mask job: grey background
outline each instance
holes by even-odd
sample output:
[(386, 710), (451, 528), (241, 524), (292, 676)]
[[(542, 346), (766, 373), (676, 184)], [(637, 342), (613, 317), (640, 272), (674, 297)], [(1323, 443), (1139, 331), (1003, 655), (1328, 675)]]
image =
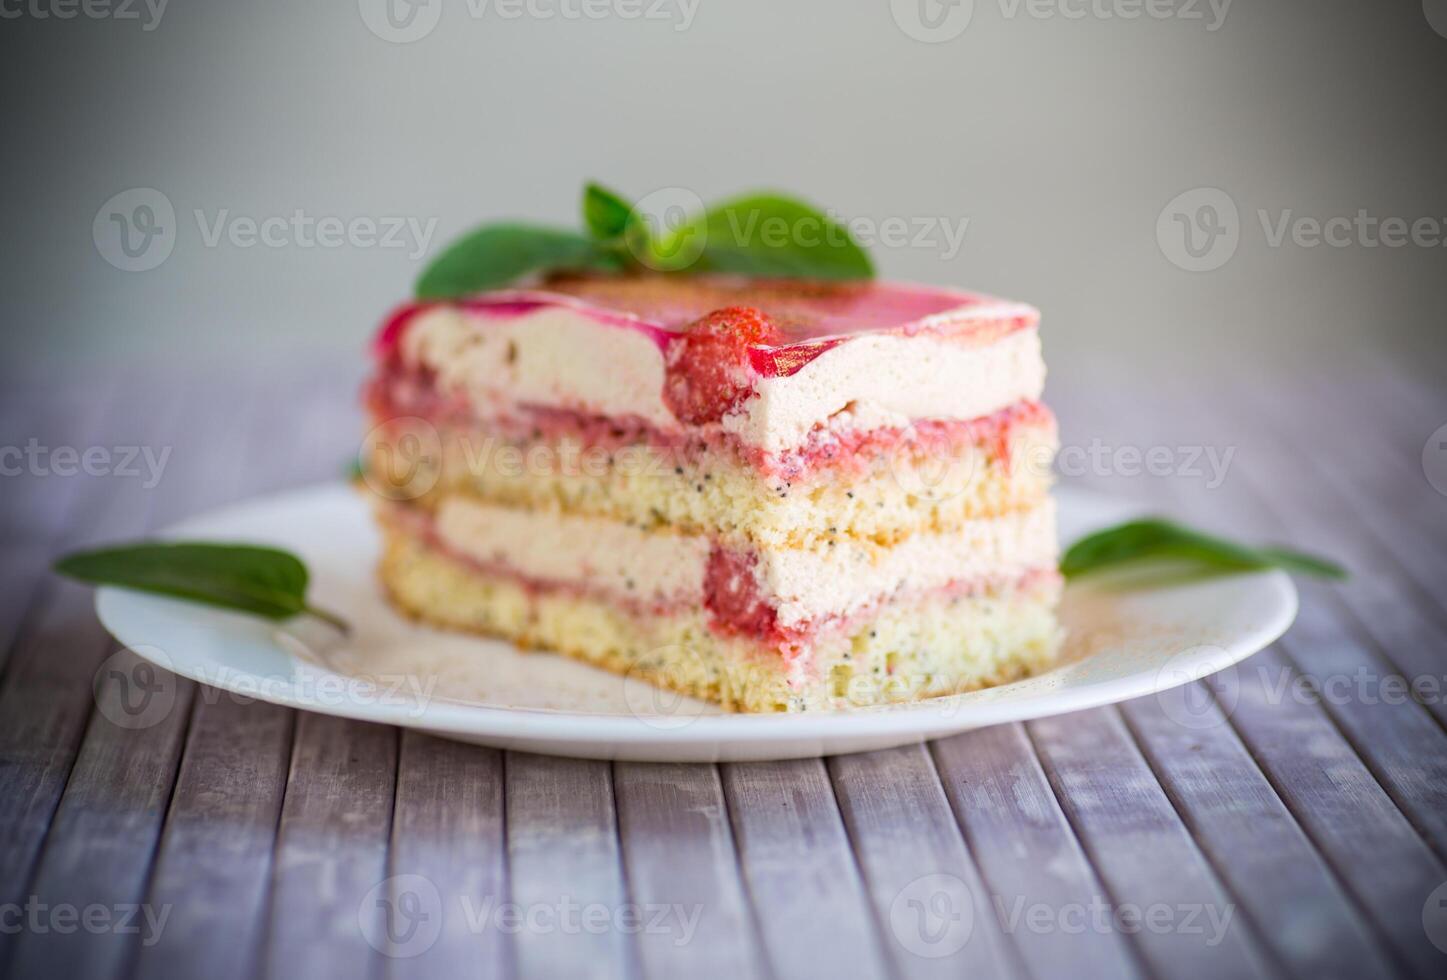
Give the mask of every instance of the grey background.
[[(1445, 219), (1447, 40), (1447, 3), (1233, 0), (1217, 30), (1205, 0), (1171, 19), (1100, 17), (1075, 0), (1087, 16), (1039, 18), (1008, 0), (975, 0), (967, 30), (940, 44), (911, 38), (887, 0), (698, 0), (686, 30), (679, 2), (661, 4), (662, 19), (562, 18), (583, 0), (532, 0), (555, 17), (473, 15), (465, 0), (436, 0), (437, 27), (414, 43), (389, 43), (367, 27), (358, 0), (318, 3), (173, 0), (150, 31), (141, 19), (37, 17), (30, 7), (0, 21), (5, 261), (0, 267), (0, 319), (7, 362), (271, 362), (329, 351), (360, 364), (365, 337), (420, 271), (411, 249), (206, 246), (196, 218), (288, 216), (437, 219), (432, 246), (486, 217), (519, 216), (572, 225), (581, 181), (594, 176), (633, 196), (680, 185), (708, 199), (762, 186), (798, 192), (853, 217), (970, 220), (963, 247), (875, 247), (883, 275), (985, 290), (1041, 306), (1053, 370), (1084, 371), (1100, 357), (1191, 371), (1226, 370), (1244, 358), (1294, 366), (1385, 351), (1430, 375), (1443, 366), (1447, 247), (1270, 247), (1255, 212)], [(1195, 187), (1222, 188), (1239, 207), (1240, 247), (1218, 270), (1188, 273), (1168, 260), (1155, 231), (1166, 202)], [(133, 186), (159, 189), (176, 209), (174, 252), (151, 271), (122, 272), (104, 260), (91, 235), (98, 208)], [(1120, 12), (1133, 0), (1092, 0)]]

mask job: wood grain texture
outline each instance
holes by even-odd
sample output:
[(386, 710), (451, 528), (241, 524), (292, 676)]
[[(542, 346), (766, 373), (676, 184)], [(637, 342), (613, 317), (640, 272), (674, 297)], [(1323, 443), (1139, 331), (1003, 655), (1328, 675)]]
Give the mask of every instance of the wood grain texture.
[[(90, 591), (69, 583), (52, 584), (31, 627), (25, 631), (9, 661), (0, 694), (0, 716), (5, 722), (0, 734), (0, 757), (6, 762), (0, 773), (0, 851), (0, 882), (6, 902), (19, 902), (26, 893), (34, 865), (68, 777), (92, 705), (91, 684), (94, 673), (109, 649), (108, 639), (90, 611)], [(0, 934), (0, 949), (9, 944), (10, 934)]]
[[(1429, 710), (1412, 697), (1414, 683), (1375, 655), (1353, 626), (1344, 622), (1319, 585), (1303, 584), (1306, 601), (1296, 628), (1279, 646), (1290, 662), (1291, 674), (1268, 679), (1277, 695), (1320, 704), (1406, 817), (1442, 859), (1447, 860), (1447, 734)], [(1441, 672), (1428, 677), (1447, 679)]]
[(1267, 779), (1260, 772), (1205, 685), (1194, 683), (1122, 704), (1121, 711), (1140, 748), (1184, 822), (1263, 945), (1289, 975), (1306, 978), (1377, 976), (1388, 972), (1389, 966), (1349, 901)]
[(635, 933), (644, 977), (750, 978), (764, 976), (753, 924), (743, 891), (722, 787), (716, 766), (618, 763), (614, 767), (614, 783), (624, 866), (632, 902), (640, 911)]
[(1106, 898), (1152, 972), (1184, 977), (1265, 976), (1270, 968), (1257, 939), (1178, 816), (1114, 709), (1099, 709), (1029, 722), (1028, 728), (1054, 790), (1107, 890)]
[[(179, 382), (102, 372), (0, 388), (0, 443), (172, 449), (159, 486), (112, 478), (29, 476), (6, 484), (0, 586), (0, 901), (118, 911), (139, 902), (134, 931), (39, 928), (0, 932), (0, 975), (239, 979), (263, 976), (431, 977), (913, 976), (1439, 976), (1446, 961), (1423, 922), (1447, 875), (1447, 692), (1400, 685), (1447, 675), (1447, 498), (1427, 481), (1420, 458), (1428, 436), (1447, 420), (1447, 394), (1388, 367), (1297, 379), (1286, 390), (1247, 376), (1200, 391), (1181, 383), (1116, 385), (1118, 367), (1101, 361), (1051, 385), (1070, 445), (1206, 447), (1235, 453), (1219, 487), (1188, 473), (1130, 474), (1117, 462), (1080, 474), (1087, 482), (1234, 533), (1286, 539), (1344, 558), (1356, 574), (1345, 587), (1304, 583), (1299, 623), (1278, 646), (1209, 681), (1111, 709), (964, 734), (931, 745), (829, 760), (711, 766), (614, 765), (507, 754), (405, 732), (288, 711), (146, 671), (132, 653), (116, 652), (92, 617), (89, 591), (44, 574), (57, 549), (137, 534), (190, 513), (256, 493), (338, 476), (360, 437), (355, 363), (296, 364), (257, 378), (217, 365)], [(1158, 919), (1075, 929), (1073, 915), (1133, 906)], [(1232, 915), (1213, 943), (1211, 910)]]
[[(494, 926), (485, 912), (506, 902), (508, 895), (502, 753), (406, 731), (402, 733), (388, 875), (402, 880), (402, 890), (410, 880), (416, 894), (427, 899), (417, 907), (425, 914), (436, 914), (439, 928), (421, 933), (397, 950), (409, 955), (390, 957), (385, 975), (395, 978), (471, 977), (486, 980), (508, 977), (513, 969), (510, 936)], [(401, 894), (391, 896), (400, 914)]]
[(1023, 727), (1011, 723), (936, 741), (931, 747), (946, 794), (979, 866), (994, 908), (1018, 954), (1032, 976), (1056, 976), (1077, 972), (1087, 976), (1139, 977), (1139, 964), (1128, 941), (1118, 930), (1098, 927), (1088, 916), (1090, 904), (1106, 894), (1059, 805)]
[[(1421, 973), (1438, 955), (1422, 927), (1424, 902), (1444, 877), (1440, 861), (1416, 828), (1435, 838), (1441, 819), (1442, 732), (1423, 706), (1407, 697), (1383, 699), (1402, 678), (1397, 665), (1407, 661), (1441, 674), (1444, 652), (1421, 647), (1403, 655), (1398, 636), (1378, 645), (1359, 638), (1349, 604), (1340, 603), (1341, 594), (1364, 588), (1380, 596), (1384, 577), (1394, 573), (1378, 565), (1364, 577), (1358, 569), (1344, 589), (1300, 582), (1304, 604), (1298, 625), (1279, 645), (1208, 681), (1255, 760), (1367, 921), (1387, 940), (1386, 952), (1397, 965)], [(1281, 487), (1300, 483), (1303, 491), (1290, 497), (1321, 506), (1321, 486), (1288, 463), (1294, 452), (1274, 430), (1283, 414), (1244, 394), (1226, 399), (1178, 391), (1198, 427), (1210, 418), (1240, 446), (1231, 482), (1220, 492), (1190, 492), (1182, 481), (1166, 481), (1161, 491), (1206, 521), (1242, 534), (1287, 540), (1344, 557), (1362, 557), (1372, 546), (1357, 529), (1339, 533), (1328, 524), (1302, 522), (1302, 508), (1280, 506)], [(1168, 431), (1158, 419), (1143, 438), (1159, 441)], [(1410, 609), (1399, 591), (1394, 604)], [(1354, 541), (1345, 553), (1330, 549)], [(1422, 622), (1414, 608), (1407, 621)]]
[(227, 692), (201, 686), (194, 697), (191, 724), (145, 902), (157, 912), (171, 910), (160, 940), (137, 949), (135, 972), (137, 978), (207, 977), (211, 980), (241, 980), (259, 975), (263, 961), (275, 838), (287, 778), (294, 714), (287, 709), (262, 703), (246, 703)]
[(1232, 722), (1256, 761), (1364, 915), (1383, 936), (1391, 952), (1420, 975), (1428, 975), (1441, 964), (1422, 927), (1423, 906), (1431, 892), (1447, 878), (1447, 872), (1323, 712), (1310, 702), (1277, 695), (1266, 679), (1272, 676), (1290, 678), (1293, 670), (1270, 650), (1256, 658), (1268, 671), (1247, 671), (1208, 680), (1218, 699), (1229, 705)]
[(624, 880), (610, 764), (508, 752), (505, 757), (508, 855), (513, 904), (502, 925), (514, 936), (519, 977), (624, 977), (636, 974), (637, 957), (632, 925), (623, 908), (630, 903)]
[(267, 929), (264, 944), (264, 974), (269, 977), (374, 978), (381, 976), (392, 941), (410, 939), (438, 913), (435, 908), (389, 890), (387, 850), (390, 835), (397, 756), (397, 730), (309, 712), (297, 716), (290, 768), (276, 841)]
[(28, 614), (33, 613), (41, 592), (42, 582), (53, 556), (51, 545), (39, 542), (22, 542), (16, 539), (16, 543), (8, 548), (4, 562), (0, 564), (0, 676), (3, 676), (4, 668)]
[[(1447, 461), (1447, 447), (1440, 432), (1447, 418), (1418, 409), (1383, 392), (1379, 402), (1382, 411), (1398, 418), (1397, 426), (1389, 427), (1350, 409), (1342, 400), (1330, 398), (1323, 382), (1312, 389), (1321, 393), (1322, 414), (1342, 442), (1352, 447), (1343, 459), (1335, 460), (1314, 452), (1300, 452), (1299, 461), (1381, 544), (1389, 556), (1415, 582), (1419, 598), (1439, 613), (1447, 614), (1447, 596), (1441, 586), (1447, 573), (1447, 561), (1442, 544), (1447, 542), (1447, 481), (1437, 488), (1427, 478), (1423, 459), (1430, 453)], [(1288, 439), (1301, 439), (1298, 420), (1273, 421), (1273, 427)], [(1436, 542), (1437, 547), (1423, 547), (1424, 542)]]
[(771, 973), (782, 980), (819, 976), (880, 975), (886, 970), (879, 930), (862, 883), (825, 766), (819, 759), (780, 762), (726, 764), (720, 769), (742, 873)]
[[(122, 975), (138, 947), (159, 943), (170, 912), (142, 903), (188, 724), (194, 685), (128, 650), (116, 650), (100, 664), (91, 686), (95, 706), (41, 854), (30, 891), (38, 902), (51, 906), (140, 910), (134, 917), (143, 929), (83, 929), (66, 936), (50, 931), (21, 934), (14, 965), (20, 974), (57, 974), (102, 977)], [(203, 393), (194, 384), (150, 391), (125, 389), (122, 416), (147, 420), (149, 430), (130, 429), (138, 447), (164, 467), (132, 476), (126, 466), (99, 479), (107, 483), (131, 482), (111, 493), (141, 499), (146, 530), (169, 520), (194, 494), (197, 482), (171, 468), (177, 452), (212, 477), (240, 473), (241, 463), (216, 443), (195, 441), (207, 434), (206, 417), (195, 408)], [(151, 648), (144, 652), (164, 660), (167, 652)], [(213, 405), (210, 418), (221, 417)]]
[[(72, 769), (94, 703), (93, 682), (97, 671), (113, 646), (91, 612), (91, 590), (47, 576), (39, 594), (39, 606), (7, 659), (0, 687), (0, 761), (0, 828), (0, 903), (23, 905), (32, 898), (30, 885), (46, 837)], [(115, 534), (140, 534), (149, 521), (153, 497), (138, 484), (109, 477), (84, 478), (56, 473), (40, 478), (46, 489), (32, 498), (31, 506), (62, 517), (29, 515), (38, 527), (65, 526), (59, 537), (42, 538), (53, 551), (82, 546)], [(82, 414), (78, 428), (40, 427), (53, 444), (85, 448), (113, 446), (135, 433), (111, 414), (126, 404), (118, 393), (129, 389), (118, 381), (103, 391), (92, 411)], [(38, 931), (18, 932), (0, 931), (0, 964), (19, 954), (13, 949), (23, 940), (41, 942)]]
[[(7, 543), (0, 561), (0, 674), (3, 669), (25, 615), (34, 609), (54, 547), (53, 535), (48, 533), (41, 516), (57, 510), (68, 513), (65, 499), (55, 500), (55, 481), (47, 481), (30, 472), (23, 456), (7, 455), (2, 472), (6, 506), (0, 508), (0, 539)], [(54, 393), (31, 385), (0, 388), (0, 445), (21, 454), (34, 440), (38, 444), (43, 437), (82, 435), (83, 431), (68, 432), (47, 419), (55, 413)], [(60, 489), (63, 497), (79, 492), (82, 481), (71, 480), (69, 488)], [(91, 431), (98, 431), (102, 417), (99, 406), (88, 423)]]
[[(148, 908), (170, 911), (166, 929), (157, 941), (136, 949), (135, 974), (140, 977), (188, 976), (203, 972), (217, 980), (254, 976), (261, 968), (274, 849), (291, 752), (293, 717), (290, 711), (204, 685), (193, 694), (186, 740), (146, 899)], [(170, 482), (186, 488), (174, 509), (186, 511), (231, 500), (259, 488), (264, 470), (246, 465), (247, 455), (236, 447), (250, 449), (256, 427), (274, 426), (280, 413), (259, 410), (266, 400), (256, 391), (225, 377), (196, 377), (186, 411), (188, 426), (173, 455)]]
[(828, 762), (840, 809), (896, 970), (904, 977), (1010, 976), (1019, 974), (1019, 966), (995, 916), (994, 905), (952, 814), (940, 780), (925, 746), (915, 745), (886, 751), (831, 758)]
[[(1327, 715), (1403, 813), (1441, 857), (1447, 853), (1447, 733), (1432, 715), (1447, 693), (1447, 645), (1435, 647), (1421, 636), (1374, 642), (1342, 595), (1378, 589), (1384, 573), (1380, 565), (1362, 571), (1353, 566), (1353, 578), (1343, 588), (1305, 580), (1297, 583), (1304, 601), (1296, 623), (1277, 648), (1285, 660), (1260, 656), (1241, 669), (1254, 671), (1268, 699), (1276, 703), (1288, 699)], [(1230, 520), (1264, 538), (1285, 532), (1300, 542), (1305, 531), (1291, 519), (1283, 521), (1266, 488), (1282, 477), (1282, 456), (1256, 452), (1242, 474), (1231, 500), (1208, 494), (1191, 501), (1194, 510), (1215, 522)], [(1403, 673), (1399, 666), (1405, 658), (1424, 672)], [(1419, 627), (1426, 621), (1420, 612), (1406, 621)], [(1404, 656), (1398, 653), (1407, 642), (1420, 644)]]
[[(1388, 662), (1407, 678), (1434, 678), (1439, 688), (1447, 678), (1443, 668), (1447, 658), (1447, 627), (1423, 609), (1419, 587), (1405, 574), (1386, 548), (1361, 521), (1342, 519), (1351, 510), (1332, 490), (1333, 479), (1322, 475), (1318, 466), (1305, 469), (1311, 491), (1293, 498), (1289, 505), (1284, 505), (1275, 489), (1291, 473), (1302, 473), (1307, 463), (1291, 436), (1273, 440), (1280, 452), (1256, 454), (1250, 466), (1240, 467), (1240, 479), (1280, 532), (1294, 541), (1332, 541), (1335, 555), (1353, 572), (1350, 581), (1326, 594), (1347, 610)], [(1447, 724), (1447, 697), (1438, 696), (1422, 701), (1441, 723)]]
[[(1296, 583), (1303, 599), (1298, 619), (1273, 653), (1261, 655), (1237, 669), (1252, 672), (1273, 703), (1288, 699), (1328, 717), (1394, 801), (1441, 858), (1447, 800), (1447, 734), (1412, 691), (1447, 692), (1447, 649), (1437, 653), (1435, 671), (1405, 678), (1386, 650), (1374, 643), (1339, 599), (1336, 587), (1304, 579)], [(1231, 480), (1219, 491), (1204, 492), (1178, 480), (1167, 480), (1156, 490), (1179, 509), (1191, 512), (1207, 523), (1262, 540), (1280, 539), (1284, 533), (1301, 543), (1300, 527), (1285, 527), (1267, 499), (1279, 496), (1267, 489), (1292, 476), (1275, 447), (1283, 440), (1276, 434), (1281, 414), (1262, 409), (1248, 414), (1218, 409), (1211, 415), (1226, 432), (1241, 436), (1243, 454)], [(1217, 403), (1186, 391), (1184, 404), (1198, 406), (1192, 417), (1202, 420), (1206, 405)], [(1171, 426), (1143, 425), (1145, 439), (1157, 442), (1169, 436)], [(1361, 472), (1354, 452), (1343, 457), (1344, 467)], [(1244, 393), (1228, 400), (1235, 406), (1252, 404), (1252, 396)], [(1323, 402), (1317, 420), (1330, 417), (1333, 410)], [(1293, 439), (1304, 442), (1309, 432), (1298, 429)], [(1321, 528), (1325, 542), (1342, 540)], [(1357, 574), (1347, 588), (1356, 589), (1362, 576)], [(1312, 492), (1320, 494), (1321, 486), (1313, 481)]]
[(70, 906), (139, 911), (130, 915), (141, 932), (113, 929), (21, 933), (12, 966), (20, 976), (79, 976), (101, 978), (121, 975), (138, 943), (153, 944), (162, 938), (170, 914), (153, 907), (140, 908), (180, 756), (194, 685), (150, 664), (124, 648), (109, 656), (96, 675), (96, 708), (48, 833), (43, 854), (28, 892), (50, 907)]

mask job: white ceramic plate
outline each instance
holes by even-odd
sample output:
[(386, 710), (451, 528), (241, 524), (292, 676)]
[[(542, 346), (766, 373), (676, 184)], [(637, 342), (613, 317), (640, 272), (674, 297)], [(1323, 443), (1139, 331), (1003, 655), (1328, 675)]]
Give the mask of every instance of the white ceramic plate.
[[(170, 536), (276, 544), (302, 556), (312, 571), (313, 604), (338, 612), (354, 625), (350, 639), (310, 620), (278, 624), (170, 599), (105, 587), (97, 593), (97, 614), (112, 634), (146, 660), (222, 691), (207, 696), (255, 698), (324, 713), (415, 728), (476, 743), (551, 754), (652, 761), (731, 761), (793, 758), (880, 749), (994, 724), (1067, 712), (1152, 694), (1223, 669), (1265, 646), (1283, 632), (1296, 614), (1296, 595), (1290, 580), (1279, 571), (1173, 583), (1156, 572), (1146, 587), (1112, 578), (1069, 587), (1061, 613), (1069, 635), (1061, 666), (1042, 676), (978, 692), (889, 708), (795, 715), (734, 715), (552, 654), (521, 652), (504, 642), (451, 634), (412, 624), (390, 611), (374, 579), (377, 541), (366, 502), (347, 485), (326, 485), (248, 503), (189, 521)], [(1131, 509), (1107, 498), (1066, 490), (1059, 494), (1062, 538), (1069, 541), (1090, 528), (1127, 517)]]

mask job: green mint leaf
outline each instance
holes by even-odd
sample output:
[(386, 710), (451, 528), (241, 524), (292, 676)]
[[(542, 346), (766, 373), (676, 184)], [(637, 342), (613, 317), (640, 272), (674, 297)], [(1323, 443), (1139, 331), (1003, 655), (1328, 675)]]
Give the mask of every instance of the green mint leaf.
[(509, 285), (527, 276), (556, 270), (579, 271), (585, 270), (616, 271), (622, 268), (622, 260), (616, 250), (608, 249), (579, 233), (520, 224), (493, 224), (480, 227), (453, 243), (430, 263), (417, 282), (416, 292), (419, 299), (450, 299)]
[(873, 277), (872, 261), (844, 226), (805, 202), (775, 194), (762, 193), (743, 196), (708, 209), (702, 214), (669, 216), (667, 233), (649, 227), (625, 198), (593, 182), (585, 185), (582, 206), (586, 234), (514, 223), (484, 225), (453, 243), (430, 263), (415, 286), (419, 299), (449, 299), (510, 285), (525, 277), (557, 271), (620, 273), (641, 265), (660, 272), (713, 272), (769, 278), (865, 279)]
[(91, 584), (110, 585), (174, 597), (278, 620), (308, 612), (346, 631), (346, 623), (334, 615), (307, 605), (308, 570), (298, 557), (278, 549), (247, 545), (192, 542), (143, 542), (75, 553), (59, 559), (54, 566), (56, 572)]
[(703, 247), (697, 263), (698, 270), (754, 276), (848, 280), (869, 279), (875, 274), (868, 254), (852, 237), (846, 227), (805, 202), (775, 194), (753, 194), (715, 205), (691, 225), (674, 232), (675, 236), (703, 233)]
[(633, 207), (619, 195), (591, 181), (585, 187), (582, 208), (586, 228), (593, 238), (603, 241), (610, 241), (621, 237), (630, 225), (633, 215)]
[(1208, 570), (1235, 572), (1277, 568), (1296, 573), (1331, 578), (1346, 578), (1345, 569), (1329, 560), (1281, 548), (1254, 548), (1187, 528), (1163, 519), (1151, 518), (1126, 523), (1091, 534), (1079, 540), (1068, 549), (1061, 562), (1061, 572), (1068, 578), (1125, 563), (1148, 560), (1172, 560), (1189, 562)]

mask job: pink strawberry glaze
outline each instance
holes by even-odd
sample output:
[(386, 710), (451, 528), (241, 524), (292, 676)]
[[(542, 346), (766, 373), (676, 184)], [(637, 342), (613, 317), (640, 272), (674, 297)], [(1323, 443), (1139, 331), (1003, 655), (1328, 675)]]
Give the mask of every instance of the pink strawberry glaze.
[(448, 305), (489, 316), (518, 317), (551, 306), (571, 308), (602, 323), (645, 333), (664, 353), (689, 324), (715, 310), (729, 306), (751, 306), (765, 311), (779, 327), (786, 343), (751, 347), (750, 363), (762, 377), (788, 376), (848, 337), (866, 333), (893, 333), (908, 336), (927, 331), (968, 343), (987, 343), (1013, 331), (1036, 326), (1039, 313), (1031, 307), (973, 293), (913, 285), (871, 281), (852, 283), (787, 280), (762, 280), (709, 276), (635, 276), (631, 277), (557, 277), (532, 290), (501, 290), (449, 302), (415, 302), (396, 308), (381, 327), (374, 342), (374, 355), (383, 362), (393, 354), (407, 327), (420, 312)]

